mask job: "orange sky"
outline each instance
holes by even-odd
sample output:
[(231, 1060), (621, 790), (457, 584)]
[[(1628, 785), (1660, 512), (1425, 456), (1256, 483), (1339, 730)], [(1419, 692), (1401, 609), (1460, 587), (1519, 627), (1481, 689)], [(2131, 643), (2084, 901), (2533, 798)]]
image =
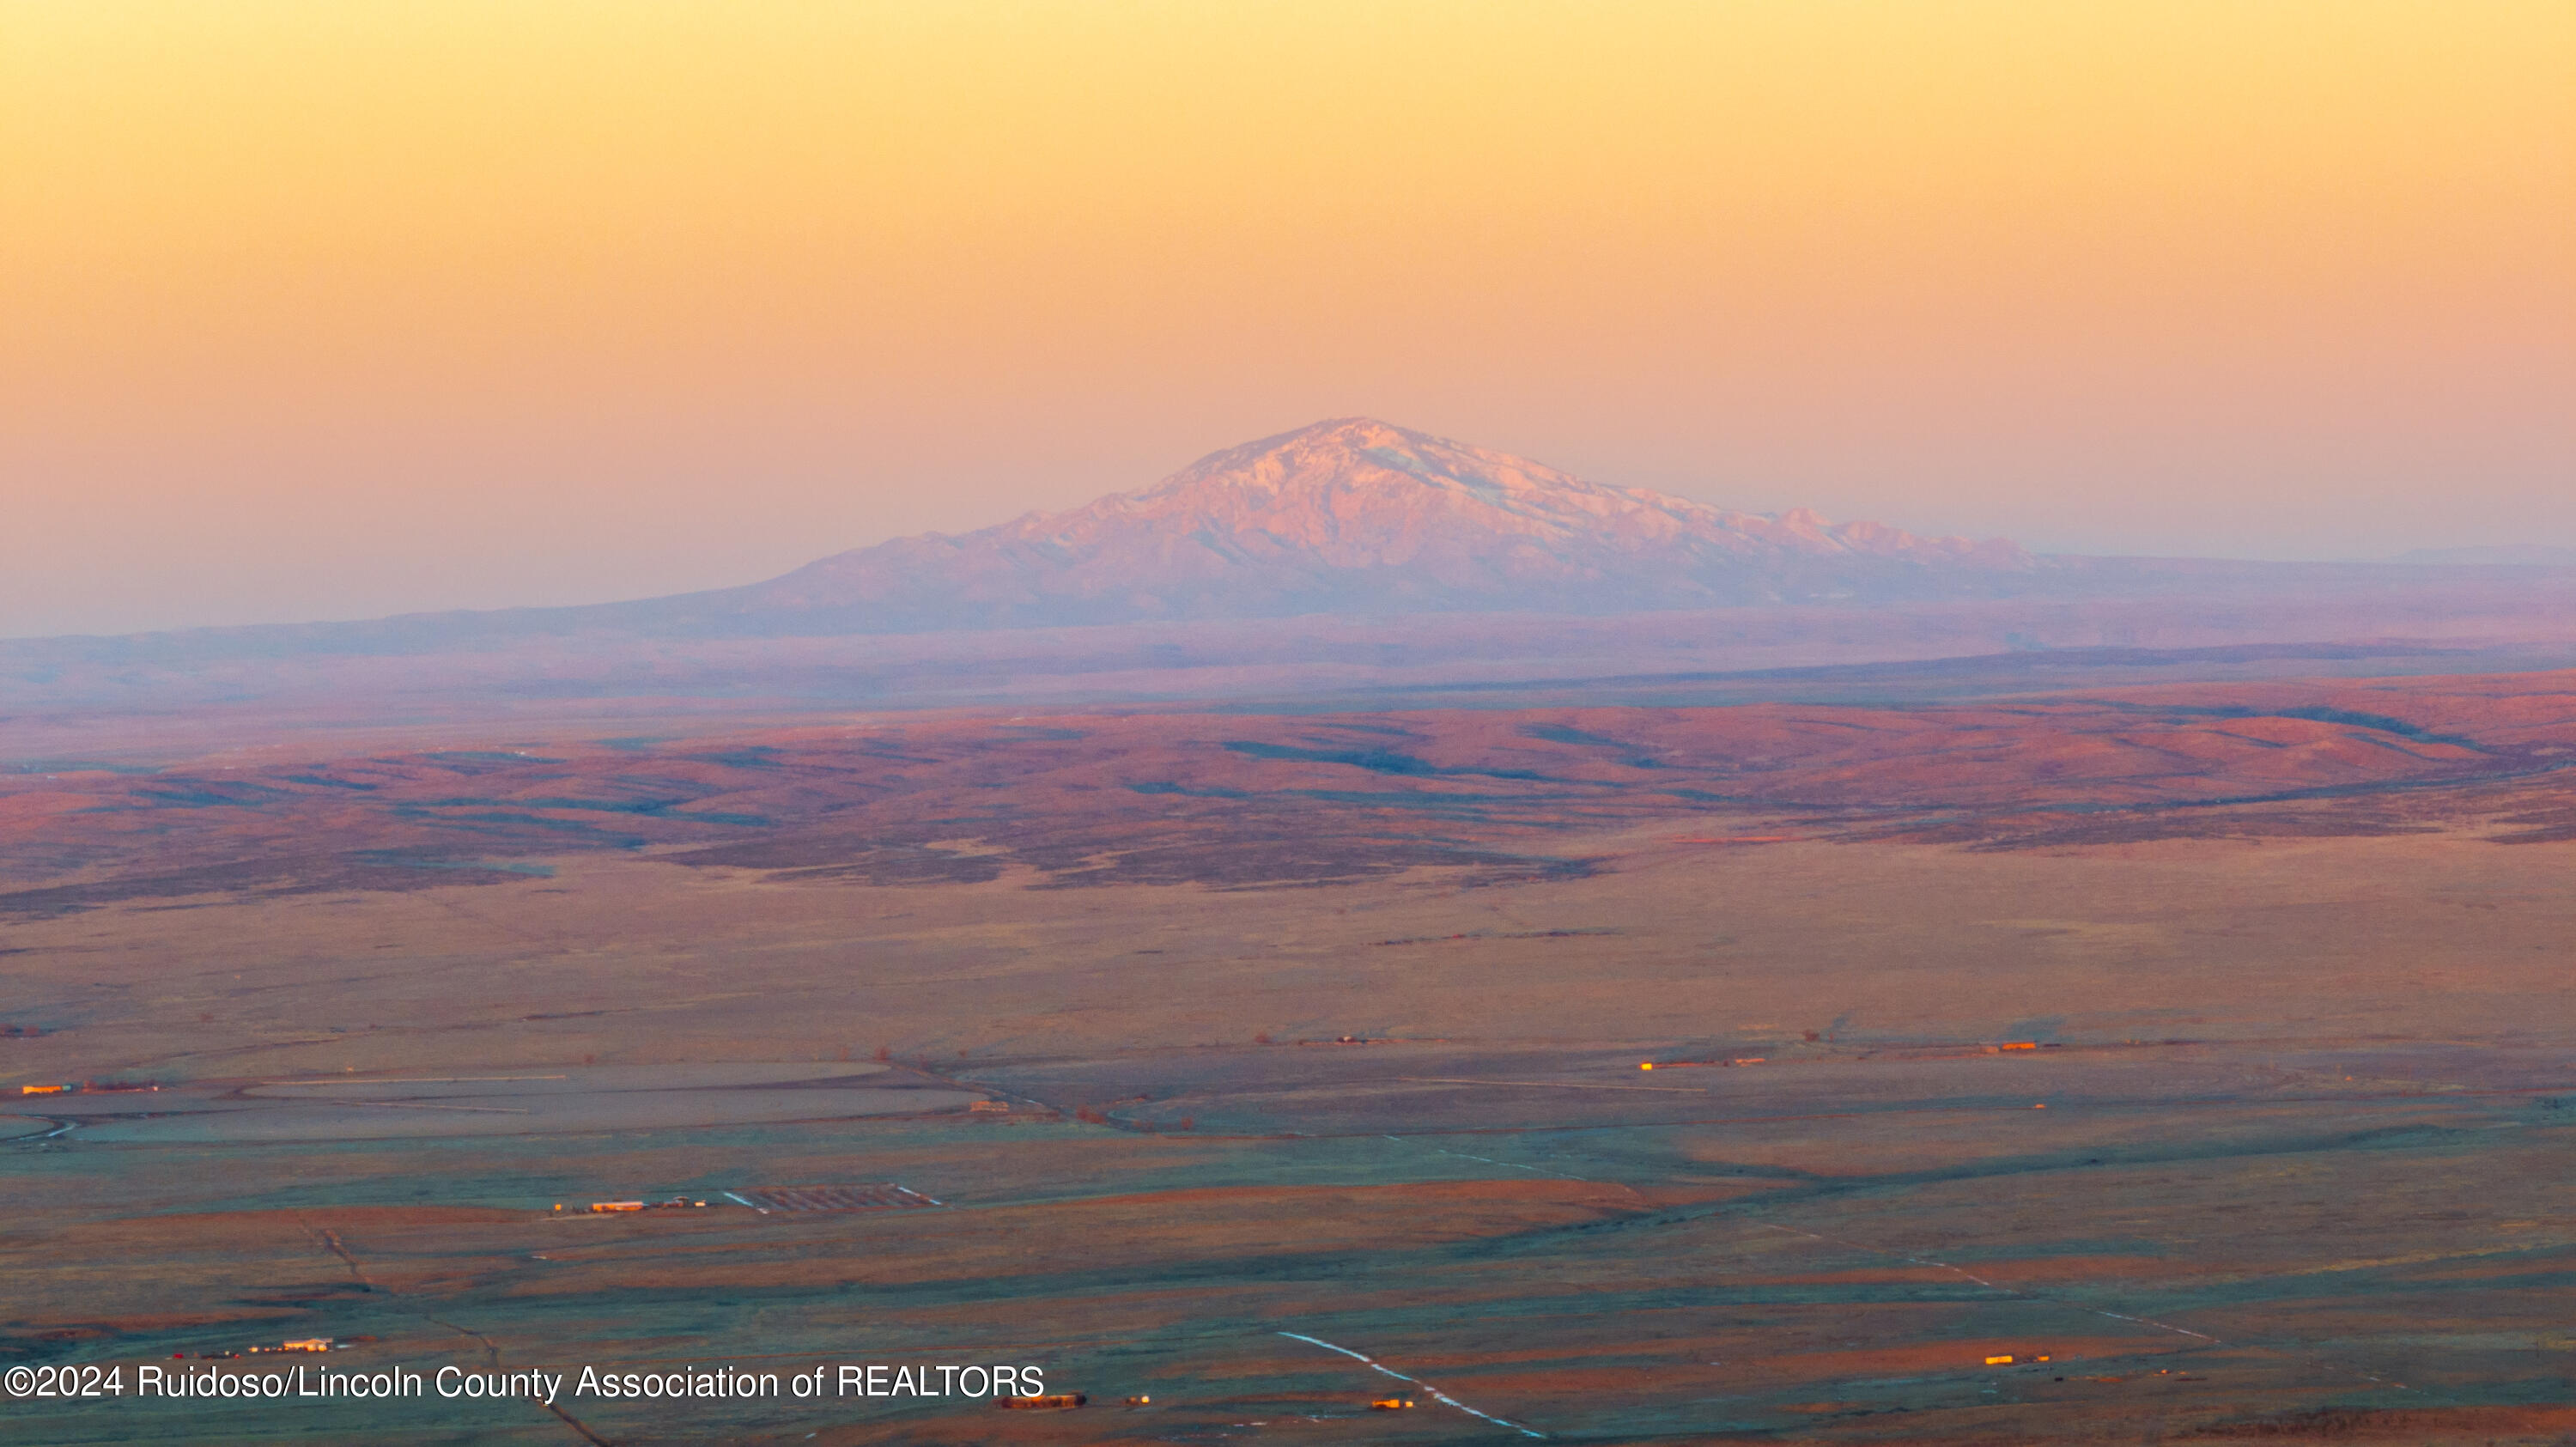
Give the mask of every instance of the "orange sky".
[(1355, 411), (1741, 507), (1792, 507), (2080, 549), (2337, 557), (2434, 544), (2576, 540), (2576, 19), (2567, 2), (1698, 0), (1694, 3), (653, 3), (0, 0), (0, 635), (624, 597), (755, 579), (835, 549), (931, 527), (955, 530), (1149, 481), (1207, 449)]

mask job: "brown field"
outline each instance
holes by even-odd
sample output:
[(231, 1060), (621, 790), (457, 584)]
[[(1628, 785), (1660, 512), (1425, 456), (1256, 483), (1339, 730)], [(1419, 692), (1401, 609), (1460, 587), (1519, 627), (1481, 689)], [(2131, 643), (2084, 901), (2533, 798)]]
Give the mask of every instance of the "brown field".
[[(1890, 704), (733, 716), (627, 735), (491, 724), (297, 732), (210, 753), (140, 730), (0, 776), (1, 1135), (0, 1354), (8, 1363), (266, 1371), (301, 1358), (195, 1359), (290, 1337), (371, 1338), (312, 1368), (606, 1372), (1027, 1363), (1086, 1408), (1009, 1414), (957, 1397), (347, 1401), (9, 1400), (8, 1440), (1080, 1443), (2566, 1441), (2576, 1432), (2576, 1134), (2576, 675), (2366, 680), (2231, 680)], [(758, 1213), (724, 1191), (889, 1183), (939, 1207)], [(709, 1207), (592, 1215), (588, 1202), (678, 1197)], [(24, 1083), (159, 1084), (22, 1096)]]

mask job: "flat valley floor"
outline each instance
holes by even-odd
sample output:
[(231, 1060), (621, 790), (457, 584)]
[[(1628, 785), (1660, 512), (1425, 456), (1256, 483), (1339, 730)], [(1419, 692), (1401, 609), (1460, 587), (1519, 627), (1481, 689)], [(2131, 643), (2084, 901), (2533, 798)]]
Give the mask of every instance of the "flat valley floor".
[[(2576, 757), (2576, 679), (2553, 675), (2297, 690), (2271, 685), (1899, 711), (1571, 710), (1256, 719), (1166, 715), (770, 723), (679, 738), (317, 736), (262, 754), (30, 764), (0, 794), (0, 1024), (0, 1351), (9, 1366), (123, 1365), (123, 1396), (0, 1401), (8, 1441), (815, 1443), (2561, 1442), (2576, 1439), (2576, 834), (2559, 753)], [(136, 1369), (266, 1371), (302, 1360), (310, 1372), (644, 1373), (1027, 1365), (1087, 1406), (1025, 1413), (958, 1396), (210, 1401), (136, 1397)], [(357, 1344), (313, 1358), (202, 1358), (312, 1336)], [(765, 1190), (901, 1186), (794, 1211)], [(593, 1215), (591, 1201), (677, 1199), (707, 1206)]]

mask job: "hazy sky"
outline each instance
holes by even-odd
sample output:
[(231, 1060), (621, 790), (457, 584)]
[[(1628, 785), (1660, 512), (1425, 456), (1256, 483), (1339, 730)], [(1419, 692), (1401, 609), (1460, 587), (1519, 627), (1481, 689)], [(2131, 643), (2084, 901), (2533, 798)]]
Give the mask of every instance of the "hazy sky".
[(959, 530), (1149, 482), (1207, 451), (1327, 416), (1362, 412), (1621, 481), (1766, 511), (1793, 506), (2066, 549), (2340, 557), (2482, 542), (2576, 541), (2576, 4), (2501, 0), (1839, 0), (944, 3), (0, 0), (0, 635), (93, 631), (626, 597), (753, 580), (838, 549), (928, 528)]

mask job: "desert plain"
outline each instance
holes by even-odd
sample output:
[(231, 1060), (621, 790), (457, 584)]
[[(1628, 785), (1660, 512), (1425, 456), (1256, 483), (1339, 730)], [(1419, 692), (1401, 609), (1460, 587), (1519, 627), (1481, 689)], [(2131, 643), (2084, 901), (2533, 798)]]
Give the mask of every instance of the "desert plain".
[[(700, 709), (656, 727), (602, 714), (105, 734), (101, 752), (11, 759), (0, 800), (0, 1351), (9, 1366), (266, 1372), (245, 1346), (332, 1337), (314, 1372), (744, 1372), (1025, 1363), (1082, 1408), (1012, 1412), (964, 1395), (239, 1401), (123, 1396), (7, 1402), (10, 1441), (818, 1443), (2561, 1442), (2576, 1434), (2576, 1107), (2568, 941), (2576, 930), (2576, 674), (2423, 672), (2401, 677), (1989, 678), (1932, 699), (1847, 679), (1842, 699), (1301, 708)], [(853, 1210), (786, 1210), (769, 1191), (880, 1188)], [(676, 1199), (674, 1209), (593, 1214), (591, 1201)]]

